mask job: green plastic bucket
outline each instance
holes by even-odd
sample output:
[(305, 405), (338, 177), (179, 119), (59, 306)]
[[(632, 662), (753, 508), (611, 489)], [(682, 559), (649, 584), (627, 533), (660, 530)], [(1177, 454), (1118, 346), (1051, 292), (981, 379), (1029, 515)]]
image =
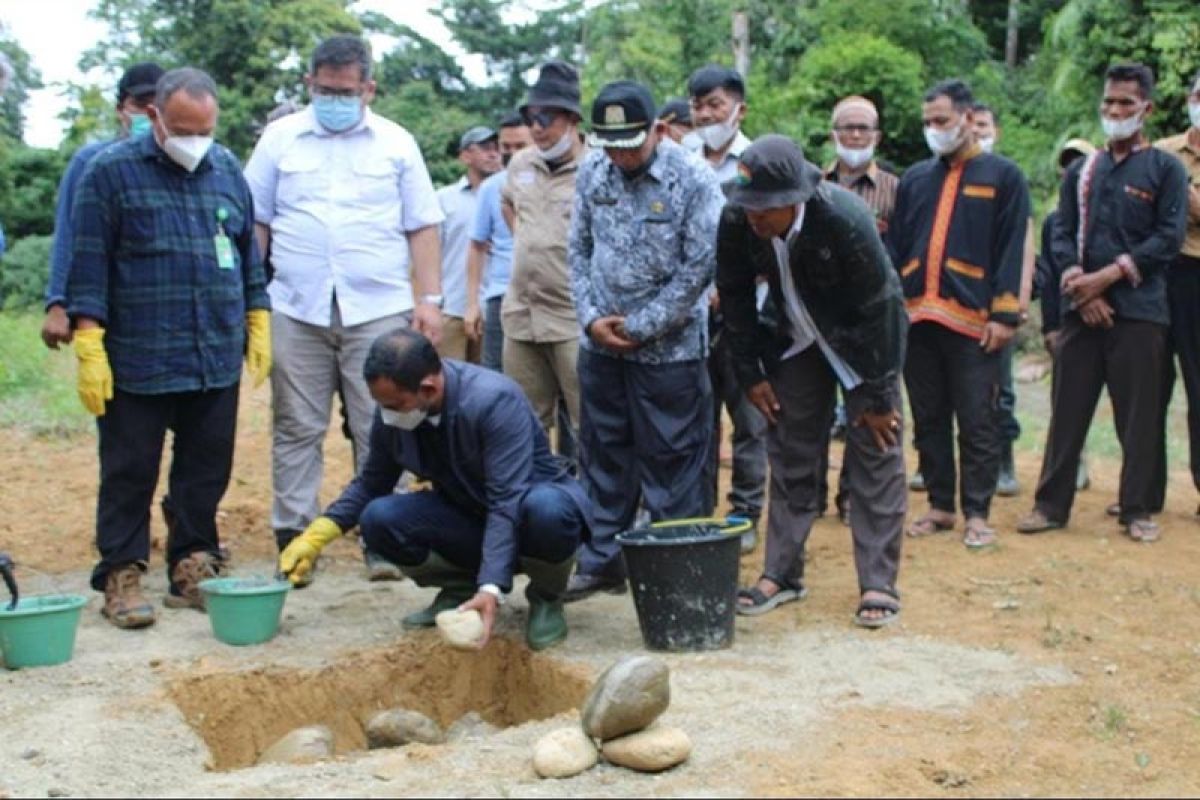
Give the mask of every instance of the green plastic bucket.
[(203, 580), (198, 586), (205, 595), (207, 611), (214, 635), (219, 641), (232, 645), (252, 645), (268, 641), (276, 635), (286, 596), (291, 586), (288, 581), (269, 578), (229, 578)]
[(77, 629), (86, 598), (80, 595), (68, 594), (58, 594), (21, 598), (15, 609), (9, 610), (6, 605), (0, 607), (0, 649), (3, 653), (5, 666), (10, 669), (61, 664), (67, 662), (72, 658)]

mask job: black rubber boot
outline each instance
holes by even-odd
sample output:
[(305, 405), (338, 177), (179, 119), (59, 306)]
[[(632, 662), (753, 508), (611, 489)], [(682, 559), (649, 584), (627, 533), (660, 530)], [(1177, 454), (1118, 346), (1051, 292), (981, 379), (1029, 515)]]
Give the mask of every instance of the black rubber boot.
[(418, 565), (401, 565), (402, 572), (420, 586), (437, 586), (440, 590), (432, 603), (426, 608), (408, 615), (401, 620), (403, 627), (412, 629), (434, 627), (437, 614), (447, 610), (454, 609), (474, 596), (476, 588), (475, 575), (471, 571), (458, 567), (431, 550), (425, 561)]
[(530, 578), (526, 591), (526, 597), (529, 603), (529, 614), (526, 631), (527, 645), (534, 651), (543, 650), (564, 640), (568, 633), (562, 598), (575, 562), (573, 557), (558, 563), (548, 562), (522, 556), (519, 562), (521, 570)]
[(1012, 443), (1008, 442), (1002, 446), (1001, 463), (996, 491), (997, 495), (1004, 497), (1016, 496), (1020, 491), (1020, 485), (1016, 478)]

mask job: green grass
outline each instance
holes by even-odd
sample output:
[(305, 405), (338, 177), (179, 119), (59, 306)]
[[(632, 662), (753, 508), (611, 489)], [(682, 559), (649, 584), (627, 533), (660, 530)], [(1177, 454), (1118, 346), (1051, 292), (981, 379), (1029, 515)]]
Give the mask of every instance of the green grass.
[(82, 407), (75, 390), (75, 364), (73, 354), (69, 346), (56, 351), (47, 350), (40, 339), (41, 313), (34, 311), (7, 311), (0, 313), (0, 426), (19, 429), (42, 436), (69, 436), (86, 432), (92, 428), (92, 419)]

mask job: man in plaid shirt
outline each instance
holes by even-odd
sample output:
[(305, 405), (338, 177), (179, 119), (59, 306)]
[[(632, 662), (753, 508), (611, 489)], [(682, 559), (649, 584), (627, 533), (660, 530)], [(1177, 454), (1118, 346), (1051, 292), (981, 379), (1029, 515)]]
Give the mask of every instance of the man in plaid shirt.
[(167, 564), (170, 586), (167, 607), (204, 609), (199, 580), (216, 575), (220, 564), (215, 514), (230, 478), (242, 355), (257, 386), (270, 369), (269, 306), (262, 266), (253, 237), (253, 203), (236, 157), (211, 139), (218, 118), (217, 90), (210, 77), (197, 69), (183, 68), (166, 73), (157, 84), (154, 106), (148, 108), (153, 133), (112, 145), (96, 158), (82, 180), (71, 217), (76, 220), (67, 293), (79, 366), (78, 389), (85, 407), (98, 418), (100, 477), (96, 539), (101, 558), (92, 575), (92, 587), (105, 593), (104, 615), (119, 628), (145, 627), (156, 617), (139, 586), (150, 551), (149, 514), (167, 429), (174, 433), (174, 452), (169, 481)]

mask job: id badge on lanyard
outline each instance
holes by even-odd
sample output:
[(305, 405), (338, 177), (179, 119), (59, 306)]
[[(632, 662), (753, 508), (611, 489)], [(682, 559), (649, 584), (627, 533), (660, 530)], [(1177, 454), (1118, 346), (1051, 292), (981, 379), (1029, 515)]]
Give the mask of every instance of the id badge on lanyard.
[(214, 237), (214, 245), (218, 268), (225, 270), (233, 270), (236, 264), (233, 243), (225, 230), (225, 222), (228, 217), (228, 211), (223, 207), (219, 207), (216, 214), (219, 229)]

